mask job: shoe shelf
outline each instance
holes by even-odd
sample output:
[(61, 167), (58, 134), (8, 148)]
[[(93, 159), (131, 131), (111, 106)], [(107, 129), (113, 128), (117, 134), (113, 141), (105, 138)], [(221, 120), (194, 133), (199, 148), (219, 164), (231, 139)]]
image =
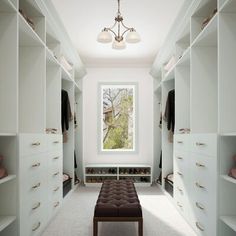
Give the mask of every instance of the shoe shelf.
[(135, 184), (137, 184), (141, 186), (150, 186), (152, 182), (152, 171), (151, 166), (147, 165), (109, 165), (107, 164), (103, 165), (99, 164), (95, 164), (93, 165), (87, 165), (85, 168), (85, 177), (84, 181), (86, 186), (100, 186), (104, 180), (113, 179), (121, 180), (122, 179), (129, 179), (133, 180)]
[(0, 216), (0, 232), (2, 231), (12, 223), (16, 220), (16, 216)]

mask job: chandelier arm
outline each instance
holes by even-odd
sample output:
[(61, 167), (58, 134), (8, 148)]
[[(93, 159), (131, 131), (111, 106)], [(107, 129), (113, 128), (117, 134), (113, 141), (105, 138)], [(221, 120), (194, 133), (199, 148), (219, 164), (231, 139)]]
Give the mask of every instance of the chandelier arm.
[(126, 29), (128, 30), (132, 30), (133, 28), (132, 27), (128, 27), (124, 25), (123, 21), (121, 21), (122, 26)]
[(107, 29), (112, 29), (117, 25), (117, 21), (115, 21), (115, 23), (110, 27)]
[(117, 34), (110, 28), (105, 28), (109, 31), (112, 32), (115, 36), (116, 38), (117, 36)]
[(122, 34), (121, 37), (123, 37), (125, 33), (129, 31), (131, 29), (127, 28)]

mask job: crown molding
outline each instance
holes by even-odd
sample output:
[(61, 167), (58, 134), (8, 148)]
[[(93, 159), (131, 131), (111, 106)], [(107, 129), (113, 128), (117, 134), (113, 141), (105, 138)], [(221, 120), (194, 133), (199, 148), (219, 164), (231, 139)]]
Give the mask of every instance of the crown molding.
[(75, 75), (79, 78), (85, 77), (86, 71), (85, 67), (82, 61), (67, 32), (55, 8), (51, 1), (52, 0), (46, 0), (48, 1), (42, 0), (37, 0), (37, 3), (46, 18), (47, 24), (60, 41), (61, 43), (61, 48), (63, 52), (63, 54), (69, 58), (74, 65), (75, 67)]
[(175, 50), (175, 46), (176, 40), (181, 33), (182, 33), (189, 22), (191, 17), (196, 9), (199, 5), (201, 1), (205, 1), (203, 0), (185, 0), (185, 2), (175, 20), (176, 23), (172, 26), (170, 31), (166, 38), (165, 42), (161, 48), (155, 59), (151, 69), (150, 74), (155, 78), (159, 77), (161, 74), (161, 68), (162, 66), (168, 58), (172, 55)]

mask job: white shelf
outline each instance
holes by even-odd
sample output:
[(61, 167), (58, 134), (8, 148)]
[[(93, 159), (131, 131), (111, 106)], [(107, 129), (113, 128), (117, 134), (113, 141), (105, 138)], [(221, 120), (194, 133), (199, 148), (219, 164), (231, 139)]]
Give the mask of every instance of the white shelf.
[(162, 82), (160, 82), (156, 88), (155, 87), (154, 93), (158, 93), (161, 92)]
[(47, 46), (46, 48), (46, 53), (47, 65), (54, 66), (60, 66), (60, 64), (57, 59), (56, 59), (51, 51)]
[(201, 32), (199, 34), (195, 39), (192, 44), (192, 46), (216, 46), (217, 44), (217, 22), (218, 14), (217, 12), (214, 16)]
[(151, 166), (150, 165), (142, 164), (89, 164), (85, 165), (85, 168), (118, 168), (116, 167), (123, 168), (149, 168), (147, 167), (151, 168)]
[(16, 220), (16, 217), (14, 216), (0, 216), (0, 232), (3, 230), (12, 223)]
[(18, 134), (14, 133), (0, 133), (0, 136), (6, 137), (11, 136), (9, 137), (13, 136), (16, 136)]
[(221, 216), (220, 219), (233, 230), (236, 232), (236, 216)]
[(20, 46), (40, 46), (45, 47), (45, 45), (44, 43), (34, 30), (31, 27), (20, 13), (19, 14), (19, 37), (20, 43), (19, 41)]
[(1, 0), (0, 3), (0, 12), (8, 12), (12, 13), (13, 12), (17, 12), (17, 10), (13, 4), (10, 0)]
[(225, 180), (234, 184), (236, 184), (236, 179), (233, 178), (227, 175), (221, 175), (221, 179), (222, 178)]
[(236, 132), (231, 132), (233, 133), (222, 133), (221, 136), (236, 136)]
[(228, 13), (236, 13), (236, 1), (234, 0), (226, 0), (226, 1), (221, 7), (219, 11), (221, 12)]
[(64, 68), (65, 67), (60, 64), (62, 69), (62, 79), (73, 82), (75, 81), (72, 79), (72, 75)]
[(175, 68), (176, 64), (174, 64), (171, 68), (166, 74), (163, 80), (163, 82), (171, 80), (173, 80), (175, 76)]
[(189, 66), (190, 64), (190, 47), (188, 47), (183, 54), (181, 58), (177, 61), (176, 66)]
[(148, 174), (119, 174), (120, 177), (149, 177), (152, 175)]
[(12, 180), (16, 178), (16, 175), (8, 175), (7, 177), (0, 179), (0, 185), (7, 182)]

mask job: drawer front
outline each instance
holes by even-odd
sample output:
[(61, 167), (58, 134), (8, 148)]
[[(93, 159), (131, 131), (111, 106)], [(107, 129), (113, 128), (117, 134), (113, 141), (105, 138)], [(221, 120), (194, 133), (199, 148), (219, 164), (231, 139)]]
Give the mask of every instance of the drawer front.
[(55, 197), (55, 196), (62, 197), (62, 187), (63, 189), (62, 181), (60, 180), (54, 180), (56, 181), (51, 181), (51, 183), (49, 183), (48, 194), (49, 198), (51, 199)]
[(57, 168), (62, 169), (63, 161), (63, 156), (61, 151), (54, 151), (52, 152), (51, 152), (47, 155), (49, 156), (48, 161), (49, 168)]
[(47, 143), (48, 149), (49, 151), (54, 150), (61, 150), (62, 152), (62, 135), (51, 134), (49, 135), (48, 133), (47, 138)]
[(217, 156), (217, 135), (215, 134), (193, 134), (195, 135), (191, 135), (190, 141), (190, 145), (191, 151), (192, 152), (205, 155), (212, 156)]
[(189, 154), (188, 152), (175, 150), (174, 153), (174, 168), (180, 168), (178, 169), (186, 172), (186, 168), (188, 168), (189, 158), (190, 160)]
[(177, 209), (186, 220), (188, 217), (188, 210), (187, 208), (185, 199), (180, 197), (176, 197), (175, 200), (176, 207)]
[(25, 157), (20, 157), (20, 170), (22, 181), (28, 181), (29, 178), (36, 176), (40, 176), (47, 168), (47, 154), (41, 153), (42, 154), (37, 154)]
[(174, 135), (174, 148), (175, 150), (179, 150), (188, 151), (189, 149), (189, 134), (176, 134), (178, 135)]
[(43, 134), (20, 134), (19, 139), (19, 146), (20, 156), (26, 156), (34, 154), (36, 154), (44, 152), (47, 150), (47, 145), (46, 136)]

